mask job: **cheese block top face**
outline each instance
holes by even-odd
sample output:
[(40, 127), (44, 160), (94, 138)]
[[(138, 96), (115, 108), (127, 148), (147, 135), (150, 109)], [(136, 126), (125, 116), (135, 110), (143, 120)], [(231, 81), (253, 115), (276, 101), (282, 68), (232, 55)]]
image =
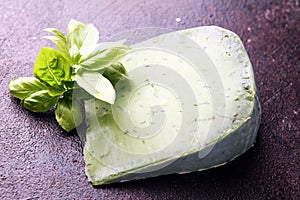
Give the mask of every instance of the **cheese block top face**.
[(120, 61), (128, 72), (129, 79), (122, 79), (115, 85), (116, 95), (116, 100), (113, 105), (97, 100), (89, 100), (85, 102), (86, 118), (88, 128), (86, 134), (86, 142), (84, 152), (87, 175), (92, 184), (97, 185), (143, 178), (172, 173), (183, 173), (191, 171), (201, 170), (223, 164), (243, 153), (253, 145), (260, 121), (260, 110), (252, 67), (246, 51), (239, 37), (231, 31), (215, 26), (206, 26), (163, 34), (131, 46), (132, 50)]

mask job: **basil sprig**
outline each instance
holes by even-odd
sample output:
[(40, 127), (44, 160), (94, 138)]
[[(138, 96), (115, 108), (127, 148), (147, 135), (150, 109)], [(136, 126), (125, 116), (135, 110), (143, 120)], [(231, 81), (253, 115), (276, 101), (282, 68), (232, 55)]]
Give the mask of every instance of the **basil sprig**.
[(66, 36), (58, 30), (53, 28), (44, 29), (44, 31), (51, 33), (53, 35), (43, 36), (42, 38), (48, 39), (55, 43), (57, 49), (43, 47), (40, 51), (35, 63), (33, 73), (35, 77), (23, 77), (14, 79), (9, 82), (8, 88), (10, 93), (21, 100), (21, 105), (26, 109), (35, 112), (45, 112), (54, 107), (55, 107), (55, 117), (60, 126), (66, 131), (69, 132), (82, 122), (82, 115), (80, 111), (80, 105), (77, 99), (72, 99), (73, 89), (83, 94), (82, 99), (95, 98), (111, 104), (113, 104), (116, 96), (114, 86), (119, 79), (126, 78), (126, 70), (122, 64), (118, 62), (130, 49), (128, 46), (124, 45), (124, 41), (99, 43), (99, 33), (96, 27), (92, 24), (84, 24), (75, 20), (71, 20), (68, 25), (68, 33)]

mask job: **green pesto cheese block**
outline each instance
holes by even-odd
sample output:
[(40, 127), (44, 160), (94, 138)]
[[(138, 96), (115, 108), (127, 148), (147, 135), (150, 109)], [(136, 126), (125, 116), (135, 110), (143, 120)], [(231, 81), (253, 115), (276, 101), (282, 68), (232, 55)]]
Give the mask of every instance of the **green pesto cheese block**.
[(94, 99), (85, 101), (86, 119), (88, 127), (86, 134), (86, 142), (84, 150), (84, 158), (86, 165), (86, 173), (90, 182), (94, 185), (99, 185), (145, 178), (175, 173), (185, 173), (207, 169), (225, 164), (245, 152), (254, 144), (260, 121), (261, 112), (251, 64), (245, 48), (237, 35), (229, 30), (214, 26), (206, 26), (173, 32), (166, 33), (131, 46), (133, 50), (120, 60), (128, 72), (129, 79), (122, 79), (115, 85), (116, 99), (113, 105)]

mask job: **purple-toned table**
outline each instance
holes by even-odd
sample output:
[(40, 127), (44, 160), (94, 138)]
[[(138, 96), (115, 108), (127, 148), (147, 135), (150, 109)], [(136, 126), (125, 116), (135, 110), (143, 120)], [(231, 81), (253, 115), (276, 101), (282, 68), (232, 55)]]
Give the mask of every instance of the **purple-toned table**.
[[(139, 0), (59, 1), (31, 0), (9, 1), (3, 0), (0, 5), (0, 114), (0, 199), (165, 199), (300, 199), (300, 73), (300, 2), (296, 0), (263, 0), (259, 1), (251, 0)], [(7, 82), (17, 76), (32, 76), (32, 68), (36, 57), (41, 47), (50, 44), (43, 40), (36, 40), (41, 36), (43, 28), (50, 27), (66, 30), (66, 26), (71, 17), (87, 23), (92, 22), (99, 28), (102, 41), (125, 30), (147, 27), (162, 27), (177, 30), (199, 26), (214, 24), (234, 31), (242, 38), (253, 65), (263, 110), (261, 126), (256, 145), (248, 152), (227, 165), (211, 170), (182, 175), (171, 175), (96, 188), (92, 187), (85, 176), (81, 142), (75, 134), (68, 135), (62, 131), (55, 121), (53, 113), (38, 115), (30, 113), (19, 106), (19, 101), (11, 97), (7, 90)]]

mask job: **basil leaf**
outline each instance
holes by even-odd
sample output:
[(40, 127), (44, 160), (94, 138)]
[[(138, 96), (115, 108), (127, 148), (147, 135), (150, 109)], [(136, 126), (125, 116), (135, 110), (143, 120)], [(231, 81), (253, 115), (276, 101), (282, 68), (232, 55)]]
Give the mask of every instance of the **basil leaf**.
[(71, 66), (69, 63), (60, 52), (54, 49), (50, 48), (42, 48), (38, 56), (34, 66), (34, 70), (33, 72), (35, 76), (36, 77), (51, 86), (61, 86), (63, 81), (67, 81), (70, 80), (71, 76)]
[(19, 78), (11, 80), (8, 85), (8, 89), (11, 94), (16, 97), (20, 99), (23, 99), (35, 92), (43, 90), (47, 90), (47, 86), (36, 78), (32, 77), (21, 77), (23, 78)]
[(127, 79), (129, 79), (127, 75), (127, 72), (124, 66), (120, 63), (117, 63), (113, 64), (104, 70), (103, 76), (107, 78), (112, 84), (114, 87), (118, 81), (124, 78)]
[(95, 72), (85, 72), (85, 73), (78, 75), (75, 76), (75, 80), (79, 86), (85, 90), (87, 92), (92, 95), (96, 98), (109, 103), (112, 104), (114, 103), (116, 94), (114, 89), (110, 81), (99, 73)]
[(82, 56), (79, 62), (82, 67), (88, 70), (93, 71), (97, 71), (107, 67), (115, 63), (119, 60), (126, 55), (127, 51), (131, 50), (130, 49), (130, 48), (124, 45), (122, 40), (119, 42), (108, 42), (99, 44), (97, 48), (91, 53), (87, 56), (86, 57)]
[(44, 31), (54, 34), (55, 36), (59, 38), (63, 41), (66, 42), (66, 39), (64, 34), (58, 30), (53, 28), (47, 28), (42, 31)]
[(62, 98), (64, 99), (59, 99), (55, 112), (55, 116), (57, 121), (62, 128), (66, 131), (68, 132), (72, 130), (78, 125), (82, 122), (82, 115), (79, 102), (75, 100), (72, 103), (72, 99), (66, 98)]
[(99, 33), (95, 26), (91, 24), (86, 25), (76, 21), (74, 21), (69, 23), (69, 33), (67, 38), (67, 42), (70, 47), (70, 51), (69, 51), (73, 60), (80, 55), (80, 56), (90, 54), (96, 46), (99, 39)]
[(58, 49), (66, 58), (70, 60), (69, 48), (68, 47), (67, 40), (64, 34), (58, 30), (56, 29), (50, 28), (46, 28), (48, 29), (44, 29), (44, 31), (49, 32), (54, 34), (56, 36), (43, 36), (42, 38), (51, 40), (51, 41), (55, 43)]
[(25, 98), (21, 101), (21, 105), (28, 110), (35, 112), (45, 112), (47, 111), (56, 104), (59, 98), (58, 96), (52, 96), (46, 91), (48, 90), (40, 90), (42, 91), (38, 91)]
[(68, 24), (68, 34), (72, 33), (75, 29), (81, 26), (84, 26), (84, 24), (76, 20), (72, 19), (71, 19)]

